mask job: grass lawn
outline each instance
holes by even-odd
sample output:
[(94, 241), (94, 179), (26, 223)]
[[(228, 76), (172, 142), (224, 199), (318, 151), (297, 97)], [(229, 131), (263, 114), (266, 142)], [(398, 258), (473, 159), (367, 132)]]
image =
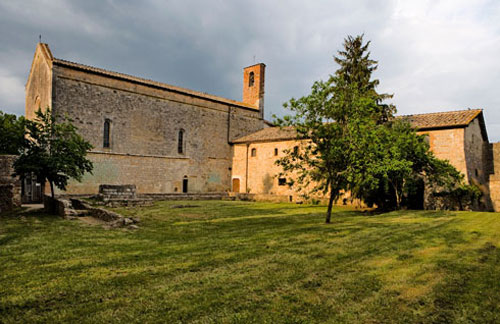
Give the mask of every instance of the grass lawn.
[[(347, 209), (336, 208), (331, 225), (324, 225), (325, 206), (213, 201), (161, 202), (152, 207), (116, 210), (124, 215), (141, 217), (139, 230), (108, 229), (37, 213), (0, 216), (0, 322), (11, 323), (33, 322), (115, 322), (138, 323), (153, 322), (176, 323), (192, 322), (197, 323), (369, 323), (408, 322), (441, 323), (500, 322), (500, 214), (468, 212), (402, 211), (372, 216)], [(180, 204), (195, 205), (190, 208), (171, 208)]]

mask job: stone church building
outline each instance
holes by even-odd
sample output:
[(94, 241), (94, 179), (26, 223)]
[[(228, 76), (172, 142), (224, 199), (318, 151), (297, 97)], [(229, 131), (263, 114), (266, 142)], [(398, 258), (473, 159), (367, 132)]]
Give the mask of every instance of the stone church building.
[[(38, 108), (51, 107), (54, 114), (70, 117), (81, 135), (94, 146), (88, 155), (94, 165), (93, 174), (86, 174), (82, 182), (70, 182), (67, 194), (96, 194), (100, 184), (136, 184), (138, 193), (153, 193), (157, 194), (226, 192), (252, 193), (257, 199), (280, 199), (288, 201), (297, 199), (297, 193), (285, 185), (287, 180), (277, 176), (281, 172), (273, 162), (283, 154), (283, 150), (297, 145), (293, 131), (276, 127), (264, 120), (265, 64), (259, 63), (243, 69), (243, 100), (237, 101), (124, 74), (54, 58), (47, 44), (38, 43), (26, 86), (26, 117), (31, 119)], [(492, 156), (500, 156), (500, 147), (489, 143), (482, 110), (463, 110), (458, 111), (405, 116), (421, 133), (428, 133), (431, 148), (439, 158), (447, 159), (466, 176), (467, 181), (478, 185), (487, 198), (489, 206), (500, 210), (500, 177), (495, 173), (497, 160)]]

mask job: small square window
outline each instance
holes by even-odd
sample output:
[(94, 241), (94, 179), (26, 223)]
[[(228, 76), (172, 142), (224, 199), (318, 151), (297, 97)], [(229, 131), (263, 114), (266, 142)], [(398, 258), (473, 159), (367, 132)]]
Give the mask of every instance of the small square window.
[(281, 186), (285, 186), (286, 184), (286, 178), (279, 178), (278, 181), (278, 185)]

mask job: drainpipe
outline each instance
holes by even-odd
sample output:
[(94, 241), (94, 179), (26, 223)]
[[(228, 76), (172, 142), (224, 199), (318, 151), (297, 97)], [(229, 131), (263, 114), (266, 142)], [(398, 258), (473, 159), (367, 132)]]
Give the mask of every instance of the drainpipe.
[(231, 106), (228, 106), (228, 110), (227, 123), (227, 142), (230, 143), (230, 125), (231, 127), (230, 123), (231, 111)]
[(249, 143), (247, 143), (246, 146), (246, 168), (245, 185), (245, 192), (248, 193), (248, 167), (249, 161), (248, 157), (249, 151)]

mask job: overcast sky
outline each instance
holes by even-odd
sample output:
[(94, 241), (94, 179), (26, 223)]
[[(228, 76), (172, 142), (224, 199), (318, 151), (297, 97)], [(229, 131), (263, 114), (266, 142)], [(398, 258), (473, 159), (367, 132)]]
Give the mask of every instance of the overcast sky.
[(399, 114), (407, 114), (475, 108), (484, 109), (490, 141), (500, 141), (500, 1), (462, 0), (375, 1), (371, 0), (345, 1), (287, 1), (157, 0), (142, 1), (122, 0), (93, 1), (61, 0), (0, 0), (0, 111), (24, 115), (24, 89), (39, 33), (43, 42), (48, 43), (55, 57), (168, 83), (241, 101), (243, 67), (260, 62), (266, 63), (265, 117), (271, 121), (273, 114), (284, 115), (282, 104), (291, 98), (307, 95), (314, 80), (325, 79), (337, 69), (332, 56), (340, 49), (344, 36), (364, 33), (367, 40), (371, 40), (371, 57), (379, 62), (379, 68), (375, 76), (382, 81), (378, 90), (395, 94), (392, 101), (397, 107)]

